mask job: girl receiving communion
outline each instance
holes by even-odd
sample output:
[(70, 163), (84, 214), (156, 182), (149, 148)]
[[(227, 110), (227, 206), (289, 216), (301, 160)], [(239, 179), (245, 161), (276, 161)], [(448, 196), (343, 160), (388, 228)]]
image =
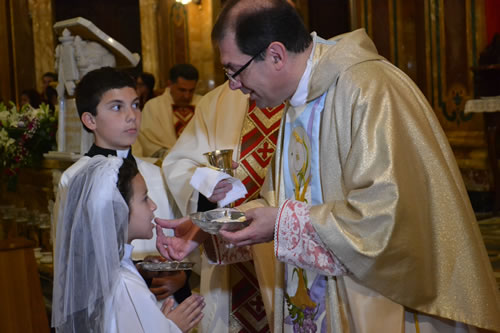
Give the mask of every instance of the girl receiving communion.
[(134, 162), (116, 157), (95, 156), (86, 165), (71, 181), (64, 207), (59, 210), (59, 220), (56, 245), (55, 259), (52, 324), (58, 332), (187, 332), (201, 320), (204, 304), (202, 296), (192, 295), (173, 310), (174, 300), (169, 299), (159, 308), (154, 297), (134, 265), (130, 257), (133, 248), (129, 243), (134, 239), (147, 239), (152, 237), (153, 224), (151, 223), (156, 205), (148, 196), (146, 185)]

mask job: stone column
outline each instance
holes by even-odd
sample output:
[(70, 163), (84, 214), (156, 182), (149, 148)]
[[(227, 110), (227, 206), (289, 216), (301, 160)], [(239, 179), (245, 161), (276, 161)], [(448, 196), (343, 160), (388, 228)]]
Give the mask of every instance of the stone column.
[(158, 4), (159, 0), (139, 0), (140, 13), (141, 35), (142, 55), (141, 53), (143, 72), (148, 72), (154, 75), (158, 84), (160, 76), (159, 56), (158, 21), (157, 13), (158, 9)]
[(29, 6), (32, 22), (35, 64), (36, 84), (37, 90), (41, 91), (42, 87), (41, 78), (45, 72), (55, 72), (55, 49), (53, 25), (54, 23), (54, 15), (51, 0), (29, 0)]

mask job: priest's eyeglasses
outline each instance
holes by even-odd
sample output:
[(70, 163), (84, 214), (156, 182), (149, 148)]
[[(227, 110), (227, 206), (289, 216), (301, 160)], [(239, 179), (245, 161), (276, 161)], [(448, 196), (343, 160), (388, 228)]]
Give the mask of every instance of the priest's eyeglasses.
[(224, 72), (228, 79), (234, 83), (237, 83), (237, 80), (235, 78), (243, 72), (251, 63), (254, 59), (255, 59), (263, 52), (267, 49), (267, 45), (266, 48), (265, 48), (256, 54), (246, 63), (238, 70), (232, 74), (230, 74), (226, 68), (223, 68)]

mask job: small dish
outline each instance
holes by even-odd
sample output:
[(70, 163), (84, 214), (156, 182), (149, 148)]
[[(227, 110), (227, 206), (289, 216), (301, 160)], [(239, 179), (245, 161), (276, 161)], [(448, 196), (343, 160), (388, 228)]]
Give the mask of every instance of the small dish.
[(192, 262), (167, 261), (161, 262), (154, 262), (142, 261), (137, 264), (141, 269), (148, 271), (170, 271), (191, 270), (195, 264)]
[(230, 231), (234, 231), (242, 229), (249, 225), (244, 213), (236, 209), (230, 208), (219, 208), (209, 211), (190, 214), (192, 222), (204, 231), (211, 234), (217, 234), (222, 229)]

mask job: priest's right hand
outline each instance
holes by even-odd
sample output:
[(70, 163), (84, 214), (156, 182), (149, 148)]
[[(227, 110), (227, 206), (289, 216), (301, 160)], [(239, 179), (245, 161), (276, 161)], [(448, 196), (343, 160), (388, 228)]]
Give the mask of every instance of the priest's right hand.
[(225, 198), (226, 194), (232, 189), (232, 185), (228, 180), (224, 179), (224, 180), (219, 181), (216, 186), (215, 186), (211, 197), (207, 198), (210, 202), (215, 203)]
[[(217, 203), (218, 201), (223, 200), (228, 192), (232, 190), (232, 184), (227, 180), (221, 180), (221, 181), (217, 183), (212, 193), (212, 196), (209, 197), (208, 200), (213, 203)], [(232, 162), (231, 168), (234, 170), (239, 166), (239, 162), (233, 161)]]
[[(157, 236), (156, 246), (160, 254), (168, 260), (182, 260), (202, 243), (208, 236), (206, 233), (193, 224), (189, 217), (185, 217), (178, 219), (168, 220), (155, 217)], [(174, 229), (174, 237), (169, 237), (164, 234), (162, 228)]]

